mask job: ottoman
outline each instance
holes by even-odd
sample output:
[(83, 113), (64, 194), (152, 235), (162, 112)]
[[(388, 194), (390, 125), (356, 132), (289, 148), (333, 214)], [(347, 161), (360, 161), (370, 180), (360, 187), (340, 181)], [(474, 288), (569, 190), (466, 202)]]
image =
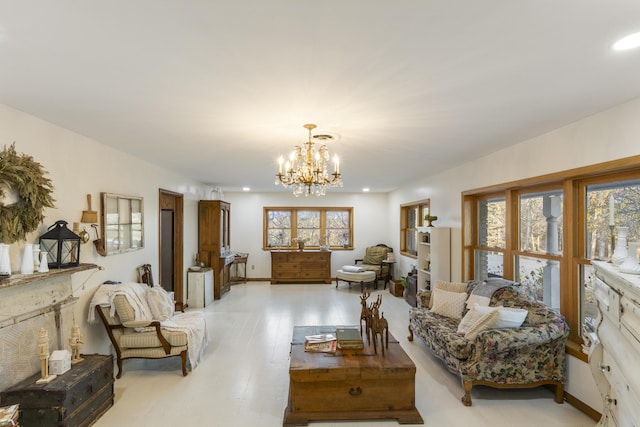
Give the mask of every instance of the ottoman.
[(351, 272), (338, 269), (336, 275), (336, 287), (337, 289), (340, 280), (348, 283), (350, 288), (352, 283), (360, 283), (361, 287), (361, 293), (364, 289), (364, 283), (374, 283), (377, 290), (376, 272), (372, 271)]

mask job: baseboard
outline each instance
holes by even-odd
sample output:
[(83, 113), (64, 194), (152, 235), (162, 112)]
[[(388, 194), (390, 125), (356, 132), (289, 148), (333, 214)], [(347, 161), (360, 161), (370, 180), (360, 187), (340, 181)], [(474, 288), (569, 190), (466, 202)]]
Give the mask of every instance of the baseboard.
[(592, 408), (569, 393), (564, 392), (565, 399), (568, 403), (575, 407), (579, 410), (584, 413), (595, 421), (599, 421), (602, 415), (602, 414)]

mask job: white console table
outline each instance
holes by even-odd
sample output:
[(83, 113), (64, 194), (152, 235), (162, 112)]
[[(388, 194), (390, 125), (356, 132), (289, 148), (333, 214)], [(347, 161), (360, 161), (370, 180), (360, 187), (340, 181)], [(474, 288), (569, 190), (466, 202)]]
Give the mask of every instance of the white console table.
[(640, 276), (621, 273), (611, 264), (603, 262), (593, 262), (596, 271), (595, 294), (598, 308), (597, 341), (590, 354), (589, 362), (597, 387), (603, 398), (603, 414), (598, 426), (617, 427), (640, 427)]

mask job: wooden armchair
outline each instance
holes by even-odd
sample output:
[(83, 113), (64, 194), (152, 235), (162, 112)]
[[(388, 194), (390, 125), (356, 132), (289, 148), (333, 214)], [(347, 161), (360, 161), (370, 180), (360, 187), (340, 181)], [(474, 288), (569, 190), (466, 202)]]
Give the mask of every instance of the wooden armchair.
[(383, 261), (387, 260), (388, 253), (393, 252), (392, 248), (384, 244), (377, 244), (379, 245), (368, 247), (366, 248), (364, 258), (355, 260), (355, 265), (360, 267), (368, 271), (374, 271), (376, 274), (376, 283), (380, 280), (384, 280), (384, 288), (386, 289), (387, 282), (390, 278), (391, 274), (390, 264)]

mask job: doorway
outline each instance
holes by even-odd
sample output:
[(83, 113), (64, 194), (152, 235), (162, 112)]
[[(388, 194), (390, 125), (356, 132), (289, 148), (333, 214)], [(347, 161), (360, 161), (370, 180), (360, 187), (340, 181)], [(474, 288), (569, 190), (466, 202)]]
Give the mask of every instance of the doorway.
[(183, 206), (184, 198), (182, 194), (160, 189), (159, 192), (159, 282), (165, 290), (174, 292), (174, 297), (177, 303), (182, 305), (184, 300), (183, 259)]

